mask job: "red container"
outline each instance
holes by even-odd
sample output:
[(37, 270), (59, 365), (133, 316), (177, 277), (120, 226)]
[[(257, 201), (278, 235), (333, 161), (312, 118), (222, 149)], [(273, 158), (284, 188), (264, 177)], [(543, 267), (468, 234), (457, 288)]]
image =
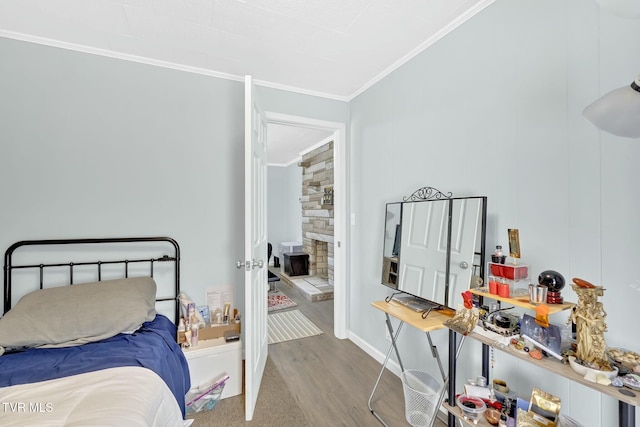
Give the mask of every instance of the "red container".
[(523, 265), (513, 265), (515, 266), (504, 265), (502, 269), (502, 277), (505, 277), (509, 279), (516, 280), (524, 279), (528, 277), (528, 270), (527, 266)]
[(489, 280), (489, 290), (490, 294), (498, 295), (498, 282), (494, 280)]
[(512, 280), (517, 280), (524, 279), (528, 277), (528, 267), (525, 265), (517, 265), (503, 264), (489, 263), (490, 270), (492, 275), (506, 278)]
[(497, 285), (497, 292), (499, 296), (507, 298), (510, 296), (510, 288), (508, 283), (500, 283), (500, 281)]
[(490, 266), (491, 274), (497, 276), (503, 277), (502, 269), (502, 265), (498, 264), (491, 264), (490, 262)]

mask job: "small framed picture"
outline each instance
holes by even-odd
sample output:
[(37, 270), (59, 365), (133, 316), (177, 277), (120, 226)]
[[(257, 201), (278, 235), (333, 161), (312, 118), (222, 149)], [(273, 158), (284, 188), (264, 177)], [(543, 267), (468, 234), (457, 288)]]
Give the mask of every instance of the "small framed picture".
[(508, 229), (509, 250), (510, 256), (517, 259), (521, 257), (519, 238), (519, 229)]

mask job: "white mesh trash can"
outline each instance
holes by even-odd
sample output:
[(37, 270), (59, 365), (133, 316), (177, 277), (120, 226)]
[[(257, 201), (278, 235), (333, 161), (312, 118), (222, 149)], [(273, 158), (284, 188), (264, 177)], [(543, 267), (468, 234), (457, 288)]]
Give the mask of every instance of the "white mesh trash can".
[(439, 400), (441, 385), (435, 378), (425, 372), (414, 370), (404, 370), (401, 375), (405, 402), (405, 414), (407, 422), (412, 426), (417, 427), (424, 427), (432, 425), (432, 419), (436, 416), (437, 406)]

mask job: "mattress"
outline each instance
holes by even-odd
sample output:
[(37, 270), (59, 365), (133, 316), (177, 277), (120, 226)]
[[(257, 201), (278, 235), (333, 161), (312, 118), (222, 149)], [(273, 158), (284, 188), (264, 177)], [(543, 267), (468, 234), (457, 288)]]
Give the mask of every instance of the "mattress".
[[(34, 348), (19, 352), (7, 354), (0, 357), (0, 387), (4, 387), (35, 383), (118, 367), (142, 367), (155, 373), (170, 391), (183, 416), (185, 411), (184, 397), (190, 387), (190, 382), (187, 361), (175, 340), (176, 332), (175, 325), (168, 319), (160, 314), (151, 322), (146, 322), (134, 334), (120, 334), (107, 339), (74, 347), (56, 348)], [(108, 399), (102, 405), (107, 406)]]
[(166, 384), (157, 374), (146, 368), (129, 366), (106, 369), (55, 379), (0, 388), (0, 423), (3, 427), (12, 426), (99, 426), (182, 427), (184, 423), (179, 405)]

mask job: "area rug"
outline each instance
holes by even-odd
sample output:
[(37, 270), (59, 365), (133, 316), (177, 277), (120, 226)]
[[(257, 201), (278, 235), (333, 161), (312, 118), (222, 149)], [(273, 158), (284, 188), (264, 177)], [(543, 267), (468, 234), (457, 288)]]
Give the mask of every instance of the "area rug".
[(280, 291), (276, 291), (278, 292), (268, 294), (268, 311), (270, 312), (283, 309), (292, 307), (297, 306), (297, 303), (292, 300)]
[(276, 313), (268, 315), (268, 344), (273, 344), (322, 334), (323, 332), (297, 309), (280, 313)]

